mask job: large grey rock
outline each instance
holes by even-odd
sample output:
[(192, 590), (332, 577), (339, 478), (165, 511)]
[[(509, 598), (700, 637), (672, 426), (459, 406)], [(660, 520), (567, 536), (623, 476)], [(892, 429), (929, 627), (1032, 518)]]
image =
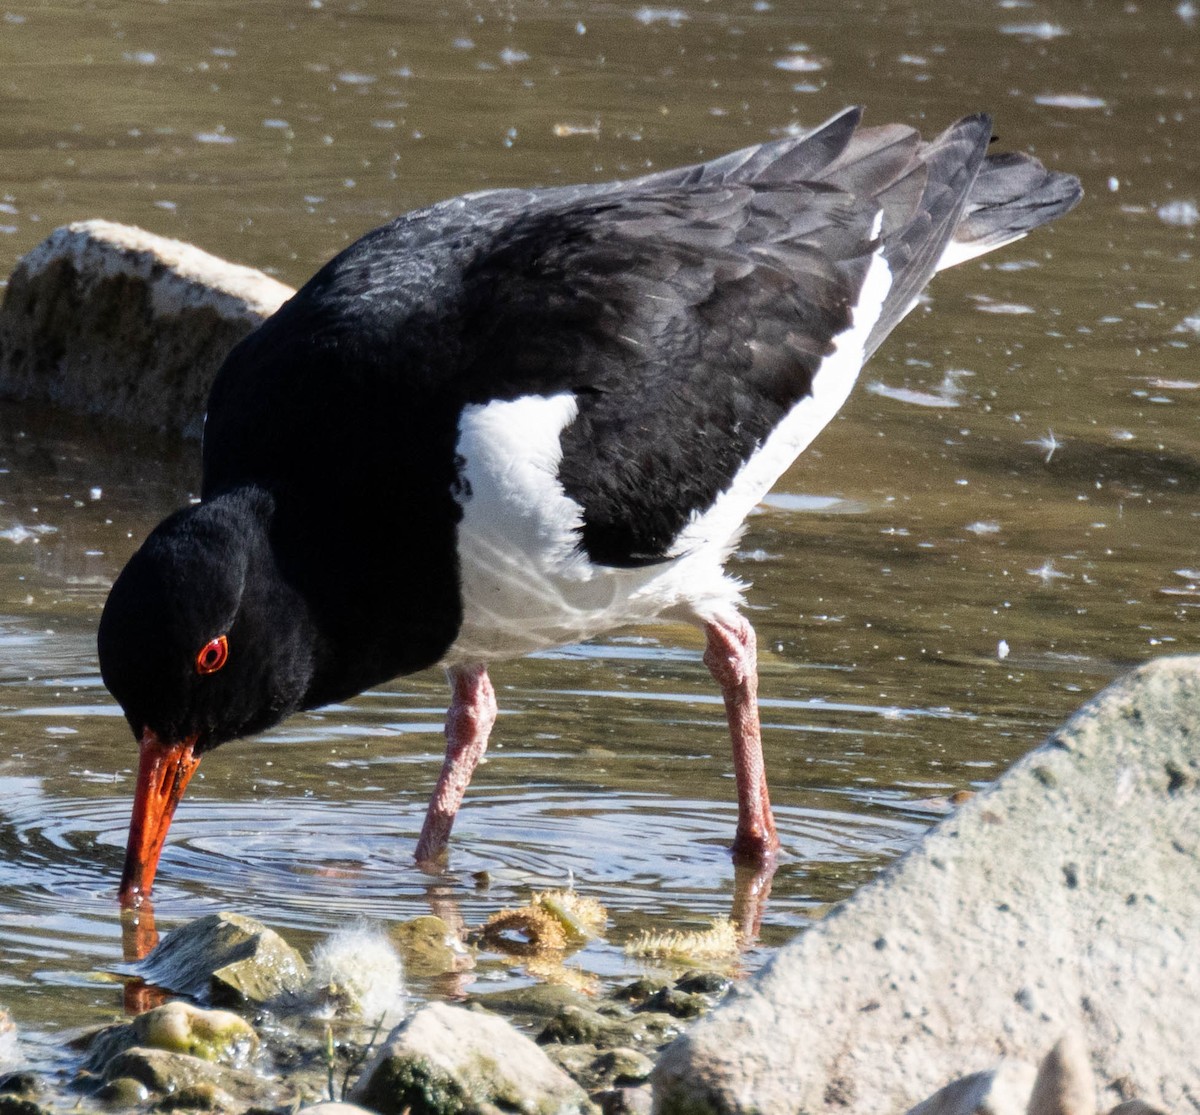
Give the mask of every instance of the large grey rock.
[(111, 222), (92, 220), (59, 228), (20, 260), (8, 283), (0, 313), (0, 396), (45, 401), (76, 411), (198, 437), (210, 383), (228, 351), (294, 292), (260, 271), (226, 262), (193, 246)]
[(530, 1115), (572, 1115), (595, 1110), (582, 1089), (533, 1042), (499, 1017), (435, 1002), (419, 1010), (394, 1031), (363, 1073), (347, 1099), (385, 1115), (481, 1115), (499, 1110)]
[(966, 804), (890, 870), (780, 952), (769, 967), (669, 1048), (654, 1073), (656, 1110), (664, 1115), (747, 1112), (901, 1112), (965, 1073), (986, 1070), (1004, 1056), (1037, 1064), (1063, 1033), (1077, 1033), (1090, 1056), (1098, 1109), (1135, 1097), (1171, 1112), (1200, 1109), (1200, 796), (1200, 657), (1154, 661), (1108, 688), (987, 791)]

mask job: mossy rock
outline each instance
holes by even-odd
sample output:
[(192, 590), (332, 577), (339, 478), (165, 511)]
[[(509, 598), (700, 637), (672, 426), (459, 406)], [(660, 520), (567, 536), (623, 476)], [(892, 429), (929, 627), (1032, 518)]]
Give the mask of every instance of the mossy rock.
[(99, 1072), (117, 1054), (136, 1046), (187, 1054), (207, 1061), (230, 1065), (242, 1065), (258, 1045), (258, 1037), (251, 1025), (237, 1015), (225, 1010), (208, 1010), (177, 1000), (145, 1012), (130, 1022), (107, 1027), (97, 1032), (89, 1041), (86, 1068)]

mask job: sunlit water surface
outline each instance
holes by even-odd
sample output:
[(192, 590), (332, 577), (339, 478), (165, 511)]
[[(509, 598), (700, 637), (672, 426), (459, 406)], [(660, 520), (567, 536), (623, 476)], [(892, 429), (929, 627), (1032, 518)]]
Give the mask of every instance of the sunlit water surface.
[[(1073, 216), (1019, 244), (948, 274), (869, 366), (853, 400), (750, 523), (735, 562), (760, 639), (767, 758), (784, 852), (747, 969), (908, 847), (936, 816), (939, 798), (989, 782), (1107, 680), (1148, 656), (1193, 650), (1200, 578), (1197, 532), (1200, 298), (1195, 254), (1199, 182), (1193, 5), (1079, 4), (1076, 0), (792, 5), (780, 0), (642, 3), (449, 2), (426, 7), (331, 1), (0, 6), (0, 272), (62, 222), (101, 215), (183, 238), (296, 283), (358, 233), (405, 209), (471, 188), (613, 177), (697, 159), (817, 122), (849, 102), (932, 131), (967, 111), (993, 110), (1001, 140), (1082, 175), (1089, 197)], [(735, 817), (723, 714), (692, 631), (663, 625), (495, 668), (502, 711), (489, 760), (472, 785), (444, 878), (421, 875), (409, 859), (440, 761), (445, 682), (433, 674), (398, 680), (349, 704), (297, 717), (259, 742), (232, 744), (207, 758), (175, 821), (156, 889), (160, 928), (221, 908), (257, 915), (303, 947), (356, 917), (383, 924), (433, 910), (472, 926), (538, 888), (570, 883), (609, 907), (610, 930), (571, 962), (612, 981), (643, 971), (621, 948), (643, 928), (700, 928), (734, 908), (734, 874), (726, 852)], [(108, 584), (146, 530), (196, 489), (196, 448), (10, 404), (0, 411), (0, 992), (34, 1061), (56, 1060), (57, 1035), (120, 1011), (121, 989), (105, 973), (122, 955), (115, 893), (132, 789), (133, 740), (97, 678), (93, 633)], [(484, 962), (459, 988), (523, 979), (522, 969)], [(417, 998), (445, 990), (415, 982)]]

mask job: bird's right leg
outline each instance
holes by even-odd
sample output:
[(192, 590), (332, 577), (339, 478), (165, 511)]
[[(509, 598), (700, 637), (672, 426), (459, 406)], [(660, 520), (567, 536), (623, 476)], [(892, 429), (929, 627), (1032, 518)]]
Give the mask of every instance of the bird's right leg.
[(757, 695), (757, 662), (755, 633), (749, 622), (735, 610), (726, 615), (705, 621), (707, 643), (704, 661), (722, 690), (731, 737), (738, 802), (738, 822), (732, 851), (735, 862), (758, 868), (772, 868), (779, 843), (770, 804), (762, 747)]
[(449, 668), (448, 675), (452, 688), (452, 698), (445, 725), (446, 755), (440, 776), (429, 804), (415, 854), (418, 863), (432, 861), (446, 846), (455, 818), (473, 774), (486, 751), (489, 735), (497, 714), (495, 693), (484, 664)]

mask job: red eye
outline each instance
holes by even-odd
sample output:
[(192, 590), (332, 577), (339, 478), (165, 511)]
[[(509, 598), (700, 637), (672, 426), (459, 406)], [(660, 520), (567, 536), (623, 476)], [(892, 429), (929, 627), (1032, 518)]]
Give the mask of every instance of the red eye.
[(198, 674), (203, 675), (212, 674), (219, 670), (225, 665), (228, 658), (228, 641), (226, 635), (220, 635), (209, 642), (200, 650), (196, 658), (195, 667)]

